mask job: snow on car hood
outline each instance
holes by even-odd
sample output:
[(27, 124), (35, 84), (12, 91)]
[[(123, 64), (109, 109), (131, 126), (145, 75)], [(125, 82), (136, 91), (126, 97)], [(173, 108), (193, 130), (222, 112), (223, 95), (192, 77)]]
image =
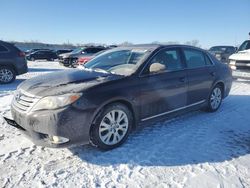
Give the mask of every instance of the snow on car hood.
[(230, 56), (229, 59), (236, 60), (246, 61), (250, 61), (250, 49), (242, 51), (240, 51)]
[(64, 53), (59, 55), (59, 57), (63, 58), (67, 58), (71, 53), (71, 52), (67, 53)]
[(33, 95), (42, 97), (46, 96), (57, 95), (68, 93), (73, 93), (80, 92), (96, 85), (112, 80), (121, 78), (123, 76), (120, 76), (100, 71), (96, 71), (85, 69), (82, 70), (78, 69), (79, 70), (73, 69), (75, 70), (58, 71), (58, 72), (41, 75), (30, 79), (23, 82), (18, 86), (18, 90), (25, 91), (25, 92)]

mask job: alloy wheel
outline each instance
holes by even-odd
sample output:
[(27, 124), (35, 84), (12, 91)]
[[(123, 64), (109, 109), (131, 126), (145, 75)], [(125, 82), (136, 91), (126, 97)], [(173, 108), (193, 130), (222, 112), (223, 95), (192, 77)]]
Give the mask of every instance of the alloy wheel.
[(99, 126), (99, 136), (102, 142), (107, 145), (114, 145), (120, 142), (124, 137), (128, 131), (129, 126), (129, 122), (127, 114), (121, 110), (113, 110), (109, 112), (108, 112), (103, 118)]
[(222, 98), (222, 93), (220, 88), (219, 87), (215, 87), (211, 95), (210, 99), (210, 103), (213, 110), (217, 109), (220, 105)]

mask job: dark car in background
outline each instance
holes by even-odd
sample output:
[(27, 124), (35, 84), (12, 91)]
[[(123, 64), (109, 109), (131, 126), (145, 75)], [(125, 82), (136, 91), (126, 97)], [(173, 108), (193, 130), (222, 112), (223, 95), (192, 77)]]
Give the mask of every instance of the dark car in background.
[(27, 62), (25, 58), (25, 53), (23, 52), (13, 45), (13, 44), (2, 41), (0, 41), (0, 84), (5, 84), (10, 83), (14, 81), (17, 75), (20, 75), (25, 73), (28, 71)]
[(53, 51), (49, 50), (40, 50), (33, 52), (27, 55), (26, 54), (26, 59), (31, 61), (42, 60), (53, 61), (58, 58), (57, 54)]
[(107, 48), (100, 46), (96, 46), (98, 47), (85, 47), (76, 49), (70, 53), (69, 53), (64, 56), (59, 57), (59, 62), (65, 66), (68, 67), (76, 67), (78, 64), (78, 58), (80, 57), (87, 56), (91, 56), (101, 51), (106, 49)]
[(34, 52), (41, 50), (51, 50), (49, 49), (36, 48), (34, 49), (26, 50), (25, 53), (27, 55)]
[(102, 52), (103, 54), (106, 50), (107, 49), (100, 51), (98, 53), (86, 55), (81, 55), (79, 56), (77, 61), (77, 65), (83, 65), (95, 57), (101, 54)]
[(223, 99), (228, 96), (232, 83), (232, 73), (230, 67), (216, 59), (213, 55), (202, 49), (183, 45), (138, 45), (127, 47), (119, 47), (102, 53), (84, 65), (84, 69), (72, 69), (40, 76), (26, 80), (20, 84), (14, 96), (11, 108), (12, 118), (5, 118), (9, 124), (18, 128), (31, 138), (35, 144), (50, 147), (66, 147), (74, 145), (91, 143), (95, 146), (105, 150), (114, 148), (125, 142), (131, 130), (143, 123), (158, 119), (176, 116), (188, 111), (202, 109), (213, 112), (219, 108)]
[(233, 46), (214, 46), (209, 49), (209, 52), (215, 56), (216, 58), (224, 63), (229, 63), (229, 56), (230, 56), (236, 52), (237, 50), (237, 48)]

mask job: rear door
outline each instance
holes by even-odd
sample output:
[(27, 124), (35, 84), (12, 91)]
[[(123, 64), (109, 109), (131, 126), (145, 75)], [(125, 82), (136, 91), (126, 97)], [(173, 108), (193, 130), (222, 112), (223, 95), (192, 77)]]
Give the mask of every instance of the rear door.
[(167, 48), (159, 51), (151, 60), (145, 68), (142, 73), (139, 79), (141, 90), (140, 94), (141, 112), (141, 117), (142, 121), (147, 120), (170, 113), (185, 106), (187, 102), (187, 76), (183, 64), (180, 53), (180, 49), (176, 48)]
[(216, 72), (214, 64), (213, 64), (209, 58), (203, 51), (191, 48), (183, 48), (183, 52), (187, 68), (188, 86), (188, 90), (187, 99), (188, 105), (191, 105), (197, 103), (201, 103), (205, 101), (209, 95), (209, 93), (216, 76)]
[(10, 58), (9, 55), (10, 57), (9, 50), (7, 49), (8, 48), (0, 44), (0, 65), (3, 64), (4, 64), (9, 61)]
[(45, 56), (43, 51), (38, 51), (36, 52), (35, 52), (33, 56), (37, 59), (45, 59)]

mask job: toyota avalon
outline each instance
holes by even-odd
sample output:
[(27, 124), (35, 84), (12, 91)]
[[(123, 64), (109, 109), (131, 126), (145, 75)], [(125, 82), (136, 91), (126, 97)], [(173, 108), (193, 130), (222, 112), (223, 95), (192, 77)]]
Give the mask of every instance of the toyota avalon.
[(130, 132), (138, 126), (150, 121), (155, 122), (161, 118), (168, 118), (192, 110), (205, 109), (210, 112), (215, 112), (220, 106), (223, 99), (228, 96), (232, 83), (232, 75), (231, 70), (227, 65), (220, 62), (212, 55), (206, 51), (199, 48), (182, 45), (135, 45), (135, 46), (115, 48), (102, 53), (84, 65), (83, 69), (66, 70), (36, 77), (25, 81), (18, 87), (11, 105), (12, 118), (5, 118), (9, 124), (19, 129), (29, 137), (35, 144), (50, 147), (66, 147), (91, 143), (93, 145), (105, 150), (112, 149), (121, 145), (127, 139)]

